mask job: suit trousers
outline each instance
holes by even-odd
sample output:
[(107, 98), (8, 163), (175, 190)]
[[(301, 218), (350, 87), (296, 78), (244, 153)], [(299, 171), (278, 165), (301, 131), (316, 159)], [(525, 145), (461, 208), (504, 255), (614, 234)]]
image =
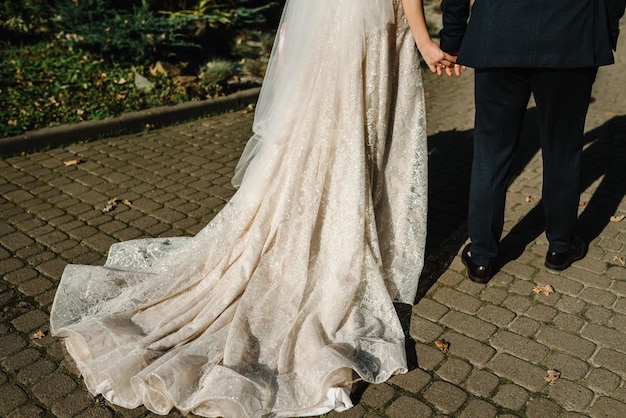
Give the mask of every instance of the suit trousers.
[(508, 69), (475, 69), (475, 103), (476, 107), (472, 167), (469, 200), (468, 229), (471, 245), (472, 260), (479, 265), (489, 265), (498, 254), (504, 221), (505, 200), (513, 158), (520, 136), (523, 120), (531, 93), (534, 97), (537, 111), (543, 167), (542, 200), (546, 218), (546, 235), (550, 246), (549, 250), (559, 252), (568, 250), (576, 232), (580, 190), (580, 174), (585, 120), (591, 96), (592, 87), (598, 68), (555, 69), (520, 68)]

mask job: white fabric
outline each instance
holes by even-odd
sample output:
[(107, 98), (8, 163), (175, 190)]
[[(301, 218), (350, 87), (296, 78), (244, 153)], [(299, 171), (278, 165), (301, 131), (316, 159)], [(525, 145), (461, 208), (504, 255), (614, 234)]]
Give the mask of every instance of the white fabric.
[[(298, 56), (297, 44), (285, 48), (284, 70), (272, 69), (256, 113), (254, 152), (244, 156), (240, 188), (223, 210), (195, 237), (136, 240), (112, 245), (105, 266), (68, 265), (62, 276), (51, 312), (51, 333), (63, 338), (91, 393), (100, 393), (112, 403), (131, 409), (142, 404), (155, 413), (166, 414), (173, 408), (209, 417), (307, 416), (352, 407), (349, 394), (355, 378), (377, 383), (406, 370), (404, 335), (391, 300), (413, 303), (421, 270), (426, 230), (426, 139), (422, 85), (416, 49), (398, 0), (289, 0), (272, 60), (274, 66), (281, 66), (280, 44), (290, 45), (292, 32), (308, 49)], [(289, 88), (281, 86), (283, 73)]]

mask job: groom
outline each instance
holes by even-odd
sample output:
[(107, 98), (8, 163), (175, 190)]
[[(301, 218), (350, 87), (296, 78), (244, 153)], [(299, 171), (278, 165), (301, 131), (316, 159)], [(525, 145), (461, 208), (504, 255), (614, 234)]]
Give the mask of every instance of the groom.
[(505, 196), (512, 159), (520, 134), (523, 118), (531, 92), (536, 102), (543, 162), (543, 202), (546, 218), (546, 235), (550, 246), (544, 263), (549, 269), (562, 270), (586, 255), (586, 243), (575, 234), (580, 190), (580, 173), (584, 126), (594, 80), (599, 66), (612, 64), (619, 30), (619, 20), (624, 13), (626, 0), (525, 0), (521, 1), (475, 0), (470, 19), (470, 0), (443, 0), (441, 7), (443, 14), (443, 26), (440, 45), (444, 51), (457, 56), (457, 65), (475, 68), (475, 108), (474, 150), (469, 199), (468, 230), (471, 243), (463, 250), (461, 257), (473, 282), (485, 283), (491, 278), (493, 262), (498, 253), (503, 226)]

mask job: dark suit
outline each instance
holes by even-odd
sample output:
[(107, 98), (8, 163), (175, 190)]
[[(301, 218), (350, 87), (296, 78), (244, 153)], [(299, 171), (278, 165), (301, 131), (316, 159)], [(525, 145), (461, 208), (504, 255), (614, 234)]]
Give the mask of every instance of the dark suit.
[(546, 233), (552, 252), (564, 252), (570, 248), (576, 229), (579, 194), (580, 165), (584, 125), (592, 88), (598, 66), (612, 64), (619, 28), (619, 21), (624, 12), (626, 0), (476, 0), (470, 11), (470, 0), (442, 0), (443, 24), (440, 47), (445, 51), (459, 56), (456, 63), (475, 68), (475, 92), (476, 114), (474, 134), (474, 154), (470, 192), (468, 225), (473, 263), (488, 266), (497, 255), (503, 226), (505, 194), (513, 155), (519, 137), (523, 117), (532, 92), (536, 102), (544, 167), (543, 202), (546, 215)]

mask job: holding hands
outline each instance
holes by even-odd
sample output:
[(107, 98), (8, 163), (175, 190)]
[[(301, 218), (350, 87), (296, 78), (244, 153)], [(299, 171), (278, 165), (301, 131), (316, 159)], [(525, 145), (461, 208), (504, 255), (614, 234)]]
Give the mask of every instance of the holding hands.
[(442, 51), (438, 44), (431, 39), (428, 30), (425, 19), (422, 0), (402, 0), (402, 5), (414, 39), (422, 57), (431, 71), (441, 75), (445, 71), (448, 76), (455, 74), (459, 76), (464, 67), (456, 64), (456, 56), (451, 55)]
[(417, 45), (421, 55), (431, 71), (437, 73), (440, 77), (444, 72), (449, 76), (455, 75), (460, 77), (461, 70), (465, 68), (457, 64), (456, 63), (456, 56), (451, 55), (441, 50), (438, 44), (428, 38), (427, 40)]

